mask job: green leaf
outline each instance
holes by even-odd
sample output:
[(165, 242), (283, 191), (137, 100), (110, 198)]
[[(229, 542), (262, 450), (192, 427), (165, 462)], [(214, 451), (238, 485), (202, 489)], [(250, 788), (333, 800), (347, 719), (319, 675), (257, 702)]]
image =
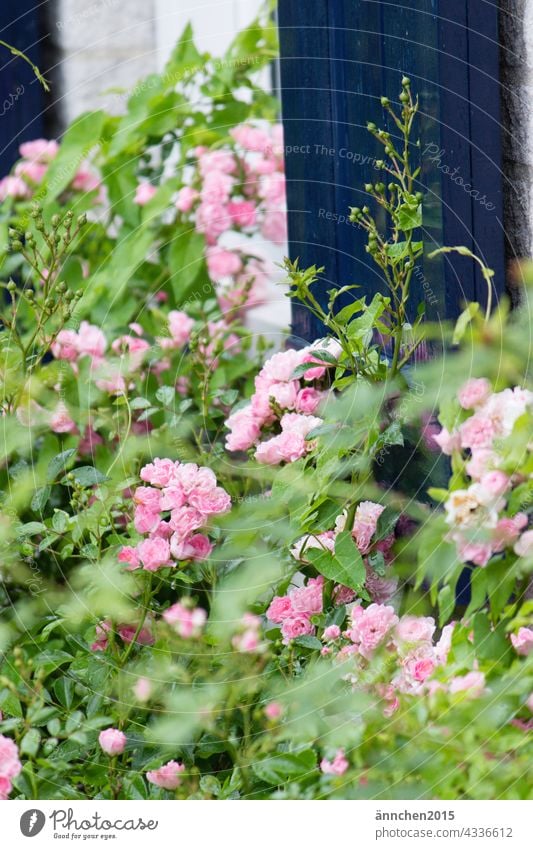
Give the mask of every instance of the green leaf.
[(69, 462), (77, 454), (77, 449), (73, 448), (64, 451), (52, 458), (48, 465), (47, 472), (47, 480), (51, 482), (55, 481), (59, 475), (61, 473), (65, 471)]
[(337, 537), (335, 545), (335, 555), (322, 549), (306, 549), (306, 555), (321, 575), (329, 579), (355, 590), (359, 589), (364, 584), (366, 573), (362, 557), (353, 540), (349, 531), (343, 531)]
[(406, 232), (416, 228), (422, 226), (422, 204), (416, 204), (404, 203), (399, 209), (397, 215), (397, 221), (399, 229)]
[(64, 676), (55, 681), (53, 688), (54, 692), (60, 703), (68, 709), (72, 706), (74, 688), (72, 679), (66, 676)]
[(157, 400), (161, 402), (165, 406), (171, 406), (175, 400), (176, 394), (175, 388), (171, 386), (161, 386), (156, 392), (156, 396)]
[[(193, 288), (200, 275), (205, 274), (205, 262), (204, 258), (205, 240), (203, 236), (189, 228), (177, 233), (172, 242), (168, 255), (168, 262), (170, 271), (172, 287), (177, 304), (181, 304), (190, 297), (196, 297)], [(199, 288), (196, 299), (203, 300), (211, 294), (213, 289), (206, 275), (206, 279)]]
[(24, 736), (20, 744), (20, 753), (29, 755), (31, 757), (35, 757), (38, 751), (41, 739), (40, 732), (34, 728), (28, 731)]
[(269, 785), (279, 786), (287, 781), (301, 779), (308, 777), (316, 770), (316, 754), (311, 748), (295, 754), (287, 753), (265, 758), (252, 764), (252, 770), (259, 779)]
[(40, 522), (29, 522), (16, 528), (17, 537), (23, 538), (26, 537), (30, 537), (47, 531), (47, 526)]
[(480, 305), (475, 302), (471, 302), (461, 314), (457, 320), (454, 330), (452, 342), (456, 346), (463, 338), (467, 328), (479, 311)]
[(294, 645), (309, 649), (318, 650), (322, 650), (322, 644), (320, 640), (316, 637), (311, 635), (303, 635), (296, 638), (292, 641)]
[(34, 494), (31, 501), (31, 508), (34, 512), (41, 513), (44, 509), (49, 498), (51, 493), (51, 486), (45, 486), (37, 489)]
[(380, 515), (378, 519), (374, 540), (376, 542), (380, 541), (386, 538), (393, 532), (399, 518), (400, 513), (387, 505)]
[(109, 479), (102, 473), (92, 466), (84, 466), (75, 469), (73, 472), (74, 478), (78, 485), (85, 487), (90, 487), (101, 483)]

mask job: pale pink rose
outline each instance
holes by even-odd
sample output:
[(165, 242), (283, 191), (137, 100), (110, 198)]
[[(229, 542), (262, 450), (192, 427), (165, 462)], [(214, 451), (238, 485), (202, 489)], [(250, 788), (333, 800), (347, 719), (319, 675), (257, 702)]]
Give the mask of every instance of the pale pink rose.
[(12, 785), (11, 781), (7, 778), (0, 775), (0, 800), (7, 800), (12, 790)]
[(364, 501), (359, 504), (355, 513), (352, 534), (361, 553), (366, 554), (370, 547), (372, 538), (376, 531), (379, 517), (385, 508), (384, 506), (370, 501)]
[(155, 770), (148, 771), (146, 774), (147, 780), (151, 783), (166, 790), (174, 790), (180, 785), (181, 781), (180, 774), (185, 772), (185, 765), (173, 760)]
[(143, 505), (139, 505), (135, 508), (134, 517), (134, 526), (138, 533), (143, 534), (152, 532), (157, 526), (160, 520), (159, 512), (155, 512), (147, 508)]
[(460, 540), (457, 546), (459, 555), (463, 562), (470, 562), (478, 566), (483, 567), (487, 564), (491, 557), (493, 552), (491, 543), (487, 542), (471, 542)]
[(140, 472), (140, 476), (142, 480), (151, 484), (154, 486), (163, 487), (167, 486), (174, 479), (176, 472), (176, 465), (171, 459), (165, 459), (155, 458), (153, 462), (143, 467)]
[(323, 605), (323, 578), (309, 579), (307, 586), (295, 589), (290, 593), (291, 605), (296, 614), (303, 614), (309, 617), (313, 615), (322, 613)]
[(496, 470), (484, 473), (481, 479), (480, 484), (483, 490), (485, 490), (488, 496), (497, 498), (503, 495), (509, 488), (511, 484), (510, 478), (503, 472)]
[(434, 658), (423, 651), (420, 653), (416, 651), (405, 657), (403, 661), (403, 667), (407, 676), (417, 683), (421, 683), (433, 673), (436, 665)]
[(349, 763), (344, 754), (344, 749), (338, 749), (334, 758), (331, 762), (325, 758), (323, 758), (320, 764), (320, 768), (323, 774), (329, 774), (339, 776), (343, 775), (349, 767)]
[[(368, 563), (365, 567), (366, 574), (365, 587), (371, 598), (371, 600), (379, 604), (384, 604), (391, 600), (395, 594), (398, 587), (398, 578), (394, 577), (386, 577), (377, 575)], [(378, 551), (381, 544), (377, 544)]]
[(114, 352), (120, 356), (127, 357), (126, 362), (120, 365), (129, 372), (139, 370), (143, 362), (145, 353), (150, 349), (150, 344), (144, 339), (127, 334), (115, 339), (112, 343), (111, 347)]
[(262, 427), (254, 415), (250, 404), (232, 414), (226, 421), (226, 426), (230, 432), (226, 438), (226, 447), (228, 451), (245, 451), (257, 442)]
[(179, 636), (185, 639), (198, 637), (201, 633), (207, 619), (206, 611), (201, 608), (188, 608), (178, 602), (173, 605), (163, 613), (163, 618), (176, 632)]
[(233, 251), (222, 249), (216, 246), (206, 248), (206, 258), (209, 274), (212, 280), (216, 282), (227, 276), (233, 276), (239, 273), (242, 269), (242, 260), (240, 255)]
[(88, 193), (100, 188), (101, 183), (97, 175), (86, 169), (80, 169), (74, 176), (71, 182), (71, 188), (75, 190)]
[(61, 330), (58, 334), (55, 341), (52, 345), (52, 352), (55, 358), (74, 362), (78, 356), (78, 336), (76, 332), (72, 330)]
[(298, 413), (307, 414), (313, 414), (319, 406), (324, 396), (324, 394), (311, 387), (305, 387), (298, 392), (295, 405), (295, 408)]
[(455, 623), (450, 623), (443, 628), (439, 639), (435, 646), (435, 658), (438, 663), (442, 665), (446, 663), (452, 643), (452, 639), (455, 626)]
[(533, 693), (531, 693), (526, 702), (526, 704), (529, 710), (533, 713)]
[(197, 155), (199, 158), (199, 169), (200, 173), (204, 178), (212, 172), (219, 172), (225, 174), (233, 174), (237, 168), (237, 164), (234, 156), (230, 151), (220, 150), (216, 150), (210, 151), (204, 148), (197, 148)]
[(466, 470), (469, 476), (475, 480), (479, 480), (495, 466), (500, 459), (496, 453), (488, 448), (474, 450), (470, 459), (466, 464)]
[(274, 354), (271, 358), (266, 361), (259, 375), (266, 378), (272, 382), (280, 382), (289, 381), (293, 378), (294, 370), (304, 361), (305, 351), (297, 351), (293, 349), (288, 350)]
[(105, 753), (110, 756), (115, 756), (123, 753), (126, 745), (127, 739), (125, 734), (120, 730), (113, 728), (109, 728), (100, 732), (98, 739), (100, 746)]
[(304, 456), (308, 451), (310, 444), (306, 442), (305, 438), (297, 433), (283, 433), (279, 435), (259, 444), (255, 453), (255, 459), (260, 463), (271, 465), (276, 465), (282, 462), (294, 462)]
[(140, 486), (135, 489), (133, 496), (133, 499), (136, 504), (142, 505), (154, 513), (158, 513), (161, 509), (160, 504), (162, 496), (160, 490), (147, 486)]
[(144, 540), (137, 546), (137, 552), (145, 570), (154, 572), (161, 568), (170, 565), (170, 547), (168, 541), (159, 537)]
[(66, 406), (63, 402), (60, 402), (51, 415), (50, 420), (50, 427), (53, 432), (58, 433), (77, 433), (77, 427), (70, 415)]
[(145, 181), (142, 181), (137, 186), (133, 202), (140, 206), (146, 205), (153, 197), (157, 191), (156, 187)]
[(270, 139), (268, 134), (263, 130), (248, 124), (241, 124), (230, 130), (230, 134), (239, 145), (246, 150), (253, 152), (262, 152), (270, 147)]
[(528, 518), (526, 514), (522, 513), (518, 513), (513, 517), (505, 517), (498, 520), (497, 524), (492, 533), (492, 546), (494, 551), (501, 551), (506, 547), (511, 546), (515, 543), (524, 527), (528, 525)]
[(275, 383), (271, 384), (268, 390), (268, 398), (273, 398), (275, 403), (282, 409), (294, 409), (297, 401), (299, 385), (297, 381), (289, 381), (291, 382)]
[(252, 653), (257, 652), (261, 647), (260, 638), (256, 629), (252, 628), (250, 629), (246, 629), (243, 633), (236, 635), (232, 638), (232, 645), (239, 653)]
[(16, 743), (8, 737), (0, 734), (0, 776), (1, 778), (10, 780), (17, 777), (21, 773), (22, 766), (19, 759), (19, 752)]
[(443, 427), (440, 432), (432, 437), (434, 442), (438, 445), (442, 452), (447, 455), (451, 455), (455, 451), (460, 450), (460, 437), (458, 433), (450, 433), (447, 429)]
[(511, 643), (518, 654), (525, 656), (529, 655), (533, 650), (533, 631), (531, 628), (521, 627), (516, 634), (511, 634), (510, 637)]
[(491, 386), (488, 380), (484, 378), (474, 378), (467, 381), (461, 388), (458, 393), (459, 404), (465, 409), (472, 409), (483, 405), (488, 399), (491, 393)]
[(42, 181), (48, 169), (48, 165), (47, 164), (31, 161), (21, 161), (16, 164), (14, 171), (15, 175), (23, 178), (35, 184), (40, 184)]
[(323, 424), (322, 418), (307, 415), (303, 415), (295, 413), (285, 413), (280, 420), (282, 431), (298, 434), (305, 438), (311, 431)]
[(307, 617), (303, 615), (297, 615), (283, 620), (281, 630), (284, 644), (288, 644), (292, 640), (300, 636), (307, 635), (312, 635), (315, 633), (315, 629), (313, 625)]
[(216, 487), (210, 490), (204, 490), (200, 489), (194, 490), (189, 494), (189, 503), (198, 510), (205, 516), (224, 513), (230, 510), (231, 506), (231, 498), (227, 492), (221, 487)]
[(272, 242), (273, 244), (282, 246), (286, 243), (287, 237), (287, 217), (285, 212), (280, 210), (270, 210), (265, 215), (261, 228), (261, 233), (264, 238)]
[(9, 175), (0, 180), (0, 202), (4, 202), (8, 196), (16, 199), (24, 199), (31, 196), (31, 189), (22, 177)]
[(291, 598), (287, 596), (275, 596), (266, 612), (267, 619), (276, 624), (281, 624), (284, 620), (293, 616), (294, 612), (292, 606)]
[(148, 678), (144, 677), (139, 677), (135, 683), (132, 689), (135, 697), (139, 702), (143, 703), (149, 700), (152, 693), (152, 686), (151, 682)]
[(180, 541), (184, 539), (194, 531), (200, 528), (205, 522), (205, 516), (192, 506), (184, 506), (171, 511), (170, 524), (172, 530), (176, 532)]
[(107, 344), (105, 336), (99, 328), (82, 320), (77, 336), (77, 340), (76, 344), (79, 356), (88, 355), (94, 359), (99, 360), (103, 358)]
[(399, 620), (394, 610), (391, 606), (380, 605), (373, 603), (365, 609), (358, 605), (352, 611), (352, 626), (348, 633), (349, 638), (358, 646), (359, 653), (368, 658), (397, 624)]
[(278, 702), (273, 701), (264, 706), (264, 711), (265, 715), (269, 720), (274, 721), (278, 719), (282, 716), (283, 710), (282, 705)]
[(180, 539), (179, 535), (174, 534), (171, 540), (171, 550), (173, 557), (177, 560), (192, 560), (199, 561), (207, 559), (211, 554), (213, 547), (208, 538), (202, 534), (195, 534), (188, 537), (184, 540)]
[(471, 671), (465, 675), (454, 677), (449, 684), (449, 692), (453, 694), (461, 692), (468, 692), (471, 697), (475, 698), (481, 696), (485, 689), (485, 677), (483, 673), (478, 671)]
[(341, 633), (340, 627), (334, 624), (325, 628), (323, 635), (323, 639), (326, 641), (332, 641), (336, 640), (340, 637)]
[(431, 643), (436, 626), (433, 617), (421, 617), (406, 615), (401, 618), (396, 628), (396, 637), (401, 642), (410, 643), (427, 642)]
[(240, 228), (248, 228), (253, 227), (256, 222), (256, 208), (253, 202), (249, 201), (233, 201), (228, 203), (227, 208), (233, 223)]
[(185, 213), (190, 211), (199, 196), (198, 191), (189, 186), (184, 186), (179, 191), (175, 205), (178, 210)]
[(349, 604), (356, 599), (356, 592), (352, 589), (346, 586), (342, 585), (335, 585), (333, 593), (333, 600), (335, 605), (338, 606)]
[(138, 553), (136, 548), (129, 546), (123, 546), (118, 555), (118, 561), (127, 564), (128, 571), (134, 570), (140, 567), (140, 562)]
[[(137, 625), (133, 624), (120, 624), (117, 629), (117, 633), (124, 642), (128, 644), (132, 642), (137, 632)], [(140, 645), (153, 645), (154, 641), (154, 638), (149, 628), (144, 626), (136, 637), (136, 642)]]
[(170, 511), (178, 509), (184, 506), (187, 500), (186, 496), (181, 486), (178, 483), (172, 484), (164, 488), (161, 494), (159, 504), (161, 511)]
[(58, 142), (54, 140), (38, 139), (22, 143), (19, 147), (19, 152), (22, 157), (34, 161), (46, 163), (50, 162), (57, 154), (59, 147)]
[(228, 200), (235, 181), (232, 176), (226, 173), (215, 171), (209, 171), (205, 176), (200, 192), (202, 203), (225, 204)]
[(514, 552), (520, 557), (530, 557), (533, 553), (533, 530), (529, 530), (522, 534), (514, 546)]
[(285, 184), (285, 175), (281, 172), (275, 172), (263, 177), (261, 181), (259, 193), (268, 206), (275, 207), (282, 206), (285, 202), (286, 195)]
[(232, 224), (232, 220), (226, 207), (223, 204), (203, 201), (196, 210), (196, 230), (201, 233), (204, 233), (209, 244), (213, 244), (220, 235), (231, 228)]
[(476, 413), (468, 419), (460, 426), (459, 432), (462, 448), (469, 448), (473, 451), (483, 448), (490, 448), (495, 438), (498, 434), (498, 431), (494, 424), (494, 420), (480, 411)]

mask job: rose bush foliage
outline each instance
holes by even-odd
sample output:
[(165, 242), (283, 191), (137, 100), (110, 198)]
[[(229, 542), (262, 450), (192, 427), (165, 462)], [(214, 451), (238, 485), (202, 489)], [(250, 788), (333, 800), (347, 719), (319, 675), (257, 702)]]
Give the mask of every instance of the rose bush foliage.
[[(413, 355), (437, 334), (419, 308), (414, 325), (408, 321), (409, 280), (423, 244), (415, 239), (424, 200), (415, 190), (417, 171), (403, 161), (398, 184), (365, 187), (391, 220), (391, 231), (380, 230), (369, 206), (352, 213), (369, 235), (369, 249), (390, 285), (369, 303), (351, 286), (329, 292), (325, 309), (320, 271), (286, 263), (290, 293), (324, 321), (325, 337), (273, 351), (246, 328), (246, 310), (259, 301), (270, 270), (260, 240), (278, 244), (285, 239), (283, 144), (274, 101), (254, 81), (254, 73), (275, 54), (274, 30), (267, 19), (242, 32), (221, 61), (198, 52), (187, 28), (163, 73), (138, 83), (121, 118), (99, 113), (80, 117), (60, 143), (40, 140), (21, 146), (21, 160), (0, 184), (1, 222), (12, 248), (3, 258), (1, 541), (0, 798), (149, 798), (522, 798), (530, 792), (525, 776), (533, 709), (532, 538), (532, 396), (523, 344), (532, 327), (528, 295), (512, 314), (504, 301), (488, 316), (470, 304), (456, 325), (439, 328), (443, 356), (415, 364)], [(383, 101), (404, 135), (412, 134), (418, 106), (404, 78), (399, 113)], [(396, 153), (389, 135), (373, 126), (369, 129), (391, 157), (379, 165), (391, 180)]]

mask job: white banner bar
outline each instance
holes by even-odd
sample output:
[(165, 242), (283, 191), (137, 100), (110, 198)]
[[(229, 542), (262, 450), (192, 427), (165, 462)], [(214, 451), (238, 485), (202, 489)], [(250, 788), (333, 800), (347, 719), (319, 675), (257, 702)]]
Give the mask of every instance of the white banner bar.
[(205, 801), (154, 802), (146, 801), (33, 801), (29, 802), (11, 801), (1, 805), (1, 832), (0, 845), (6, 849), (31, 846), (40, 849), (65, 845), (108, 845), (127, 848), (208, 847), (239, 849), (286, 849), (305, 846), (316, 847), (351, 846), (363, 849), (374, 846), (378, 849), (436, 849), (442, 847), (531, 849), (533, 845), (532, 828), (533, 803), (513, 801), (484, 802), (400, 801), (389, 802), (355, 801), (310, 802), (282, 801), (217, 802)]

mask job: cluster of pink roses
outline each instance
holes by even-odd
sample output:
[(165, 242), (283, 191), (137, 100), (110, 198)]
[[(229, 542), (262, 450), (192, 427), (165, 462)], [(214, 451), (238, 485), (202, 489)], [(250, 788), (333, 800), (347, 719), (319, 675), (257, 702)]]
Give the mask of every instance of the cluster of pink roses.
[[(374, 540), (379, 519), (385, 506), (369, 501), (364, 501), (359, 503), (355, 511), (351, 532), (352, 537), (364, 559), (366, 574), (365, 586), (373, 601), (383, 603), (391, 599), (397, 588), (398, 580), (394, 577), (377, 574), (368, 559), (370, 553), (381, 553), (384, 566), (388, 566), (392, 561), (392, 546), (394, 542), (394, 532), (389, 533), (383, 540)], [(339, 534), (346, 529), (347, 512), (345, 509), (335, 520), (335, 529), (315, 534), (306, 534), (297, 541), (290, 550), (295, 559), (305, 563), (310, 562), (305, 553), (311, 549), (322, 549), (334, 553), (336, 541)], [(348, 603), (354, 600), (356, 594), (347, 587), (340, 585), (335, 588), (334, 599), (336, 604)]]
[[(265, 364), (255, 379), (255, 391), (247, 405), (238, 409), (228, 418), (226, 425), (229, 430), (226, 440), (226, 448), (230, 451), (244, 451), (256, 446), (255, 457), (259, 462), (274, 465), (284, 462), (292, 462), (304, 456), (313, 446), (313, 442), (306, 439), (307, 435), (322, 423), (321, 419), (313, 415), (325, 397), (325, 390), (308, 384), (322, 380), (328, 367), (317, 358), (315, 353), (324, 350), (332, 356), (339, 356), (341, 348), (334, 340), (319, 340), (311, 345), (299, 350), (290, 349), (274, 354)], [(279, 428), (280, 432), (261, 442), (260, 438), (265, 430)], [(305, 364), (312, 364), (302, 375), (294, 377), (295, 369)]]
[[(19, 151), (22, 158), (16, 164), (12, 173), (0, 180), (0, 203), (8, 197), (15, 199), (24, 200), (31, 198), (43, 180), (51, 162), (57, 155), (60, 145), (54, 140), (37, 139), (22, 143), (19, 147)], [(69, 185), (68, 190), (86, 193), (100, 189), (97, 199), (98, 203), (102, 201), (101, 183), (97, 176), (84, 164), (78, 169)]]
[[(179, 213), (191, 219), (197, 232), (204, 234), (207, 243), (206, 260), (211, 279), (216, 283), (219, 302), (224, 310), (258, 305), (264, 297), (264, 287), (269, 271), (268, 263), (248, 237), (259, 230), (264, 239), (281, 246), (286, 241), (286, 217), (285, 184), (281, 125), (275, 125), (271, 130), (248, 125), (240, 125), (232, 130), (233, 146), (214, 150), (201, 146), (194, 150), (195, 166), (191, 170), (191, 181), (179, 191), (176, 204)], [(237, 236), (245, 241), (237, 245)]]
[(177, 561), (190, 560), (204, 560), (211, 553), (212, 545), (207, 536), (197, 532), (208, 523), (210, 517), (228, 511), (231, 505), (230, 495), (221, 487), (217, 486), (216, 477), (211, 469), (191, 463), (183, 464), (177, 461), (156, 458), (153, 462), (143, 467), (140, 473), (141, 479), (149, 485), (137, 487), (133, 495), (135, 505), (134, 524), (137, 532), (146, 536), (136, 547), (124, 546), (119, 553), (119, 561), (127, 564), (130, 569), (142, 568), (149, 571), (155, 571), (170, 566), (175, 566)]
[(533, 552), (533, 531), (527, 530), (528, 518), (522, 511), (510, 516), (508, 505), (512, 490), (526, 479), (518, 470), (509, 473), (500, 469), (505, 463), (503, 440), (511, 435), (516, 422), (523, 416), (532, 413), (533, 393), (518, 387), (493, 394), (489, 381), (482, 378), (468, 380), (458, 393), (460, 407), (470, 413), (451, 433), (445, 427), (434, 438), (443, 452), (463, 460), (464, 470), (471, 482), (467, 487), (451, 491), (445, 504), (446, 520), (450, 527), (449, 538), (455, 543), (461, 560), (484, 567), (492, 556), (510, 548), (519, 556), (530, 556)]
[(11, 792), (12, 788), (12, 780), (20, 774), (22, 767), (19, 758), (19, 753), (17, 745), (10, 738), (0, 734), (0, 800), (6, 800)]
[[(180, 775), (186, 770), (184, 764), (173, 760), (155, 770), (151, 770), (146, 773), (147, 780), (154, 785), (167, 790), (174, 790), (180, 785), (181, 781)], [(116, 757), (124, 752), (127, 744), (127, 737), (123, 732), (115, 728), (109, 728), (102, 731), (99, 735), (99, 743), (101, 748), (104, 753), (111, 757)]]
[(316, 629), (311, 620), (312, 616), (321, 614), (323, 609), (323, 591), (324, 579), (321, 575), (317, 577), (309, 579), (306, 585), (292, 590), (286, 596), (275, 596), (266, 612), (267, 618), (272, 622), (281, 626), (282, 637), (285, 644), (298, 637), (315, 634)]
[(180, 190), (176, 203), (177, 209), (183, 214), (193, 213), (196, 230), (204, 234), (208, 245), (215, 245), (222, 235), (230, 230), (249, 232), (259, 226), (264, 238), (277, 244), (283, 244), (286, 237), (285, 210), (285, 184), (281, 125), (275, 125), (269, 130), (244, 124), (236, 127), (230, 133), (235, 143), (233, 148), (219, 148), (215, 150), (200, 146), (193, 151), (197, 164), (190, 184)]

